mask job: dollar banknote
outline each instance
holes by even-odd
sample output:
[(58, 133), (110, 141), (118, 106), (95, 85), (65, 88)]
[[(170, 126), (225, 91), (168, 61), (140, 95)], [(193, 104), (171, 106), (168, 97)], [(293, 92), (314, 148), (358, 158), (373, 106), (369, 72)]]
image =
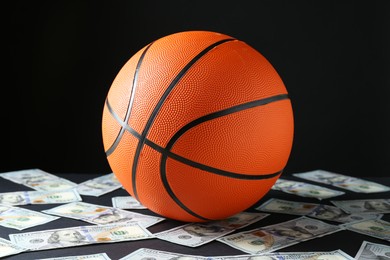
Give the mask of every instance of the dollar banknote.
[(42, 192), (40, 191), (20, 191), (14, 192), (0, 193), (0, 204), (7, 205), (16, 205), (39, 204), (58, 204), (74, 202), (83, 200), (75, 188), (70, 190)]
[(356, 214), (363, 213), (390, 213), (390, 200), (388, 199), (364, 199), (360, 200), (331, 200), (331, 203), (348, 213), (358, 213)]
[(83, 195), (93, 196), (98, 197), (105, 194), (113, 191), (122, 187), (121, 183), (118, 180), (113, 173), (110, 173), (105, 175), (88, 180), (79, 184), (78, 183), (77, 189), (80, 194)]
[(348, 230), (363, 234), (369, 236), (374, 237), (388, 241), (390, 241), (390, 222), (384, 220), (378, 219), (371, 219), (369, 220), (365, 220), (357, 222), (342, 224), (340, 225), (343, 227)]
[(57, 179), (58, 177), (54, 175), (39, 169), (28, 169), (24, 170), (12, 171), (8, 172), (0, 173), (0, 177), (11, 181), (20, 184), (24, 184), (32, 180), (39, 179)]
[(196, 247), (210, 242), (214, 240), (219, 237), (223, 236), (232, 232), (236, 230), (247, 226), (261, 220), (270, 214), (260, 213), (242, 212), (237, 214), (223, 220), (212, 221), (205, 223), (190, 223), (157, 233), (155, 235), (157, 238), (181, 245), (192, 247)]
[(115, 196), (117, 197), (112, 197), (112, 201), (113, 207), (123, 209), (146, 209), (146, 207), (144, 206), (137, 200), (133, 197), (131, 196)]
[(277, 236), (267, 232), (266, 230), (256, 229), (253, 230), (245, 231), (222, 237), (217, 239), (217, 241), (224, 243), (234, 248), (250, 254), (262, 254), (272, 252), (277, 250), (283, 248), (299, 243), (299, 240), (294, 240), (289, 238), (285, 236)]
[(118, 260), (144, 260), (148, 259), (169, 260), (177, 259), (190, 260), (305, 260), (324, 259), (347, 260), (353, 260), (354, 258), (349, 255), (342, 250), (338, 250), (322, 252), (279, 252), (275, 253), (255, 254), (223, 256), (202, 256), (183, 254), (173, 252), (158, 250), (147, 248), (141, 248), (124, 257)]
[(220, 226), (227, 229), (231, 229), (235, 230), (243, 228), (248, 226), (261, 220), (270, 215), (270, 214), (265, 213), (251, 212), (246, 212), (244, 211), (222, 220), (211, 221), (207, 223), (214, 225)]
[(367, 214), (355, 213), (347, 213), (341, 209), (340, 208), (329, 205), (323, 205), (321, 204), (310, 213), (309, 212), (308, 216), (316, 218), (325, 220), (338, 222), (343, 223), (347, 223), (371, 219), (379, 219), (384, 215), (382, 214), (371, 214), (365, 213)]
[(123, 257), (118, 260), (154, 260), (152, 259), (159, 260), (171, 260), (175, 259), (180, 260), (180, 259), (187, 260), (217, 260), (217, 258), (211, 257), (207, 257), (191, 255), (177, 253), (165, 251), (146, 248), (141, 248), (137, 250), (124, 257)]
[(310, 183), (288, 180), (279, 178), (276, 182), (272, 188), (273, 190), (277, 190), (303, 197), (315, 198), (319, 200), (326, 199), (333, 197), (339, 196), (345, 194), (345, 192), (340, 191), (326, 188), (318, 185), (308, 184)]
[(24, 170), (1, 173), (0, 176), (16, 183), (21, 184), (38, 191), (55, 191), (66, 190), (74, 188), (78, 185), (77, 184), (66, 179), (58, 177), (54, 175), (39, 169), (30, 169), (28, 170)]
[(313, 171), (306, 172), (293, 174), (293, 176), (301, 178), (312, 181), (331, 185), (340, 188), (360, 193), (368, 193), (385, 192), (390, 191), (390, 187), (374, 182), (369, 181), (358, 178), (345, 175), (322, 170), (317, 170)]
[[(96, 254), (85, 255), (71, 256), (58, 257), (50, 258), (43, 258), (45, 259), (40, 258), (39, 260), (111, 260), (106, 253), (98, 253)], [(38, 260), (37, 258), (36, 260)]]
[(339, 260), (354, 260), (354, 258), (349, 255), (341, 250), (333, 250), (335, 251), (317, 252), (281, 252), (269, 253), (257, 255), (252, 255), (232, 256), (222, 257), (221, 260), (257, 260), (255, 259), (262, 260), (316, 260), (314, 259), (323, 260), (332, 260), (330, 259)]
[(27, 249), (21, 247), (16, 244), (15, 244), (10, 241), (3, 238), (0, 238), (0, 257), (6, 257), (4, 256), (14, 255), (22, 252), (27, 251)]
[(217, 240), (241, 251), (251, 254), (261, 254), (268, 253), (305, 241), (333, 233), (342, 230), (339, 226), (333, 225), (317, 220), (303, 216), (301, 217), (284, 222), (276, 224), (236, 233), (218, 238)]
[(169, 260), (177, 259), (190, 260), (305, 260), (324, 259), (347, 260), (353, 260), (354, 258), (349, 255), (342, 250), (338, 250), (323, 252), (281, 252), (275, 253), (257, 254), (222, 256), (199, 256), (195, 255), (183, 254), (173, 252), (158, 250), (147, 248), (141, 248), (137, 250), (124, 257), (118, 260), (144, 260), (148, 259)]
[(297, 215), (306, 215), (314, 211), (319, 205), (319, 204), (303, 202), (295, 201), (284, 200), (280, 199), (272, 198), (270, 199), (254, 209), (267, 212), (270, 212)]
[(234, 229), (230, 229), (216, 224), (206, 223), (190, 223), (184, 225), (167, 230), (154, 234), (157, 238), (163, 240), (168, 241), (172, 243), (178, 244), (190, 247), (197, 247), (210, 242), (218, 238), (228, 234), (234, 231)]
[(44, 224), (52, 221), (58, 219), (58, 217), (45, 214), (35, 211), (23, 208), (10, 206), (6, 206), (0, 205), (0, 225), (4, 227), (17, 229), (22, 230), (32, 227)]
[(84, 221), (90, 223), (99, 225), (113, 223), (121, 223), (125, 222), (134, 221), (145, 227), (149, 227), (161, 221), (165, 220), (165, 218), (153, 216), (148, 215), (124, 210), (112, 207), (105, 206), (99, 205), (83, 202), (74, 202), (55, 207), (47, 210), (43, 210), (42, 212), (53, 215), (75, 219)]
[(360, 248), (355, 257), (356, 260), (380, 259), (390, 259), (390, 245), (386, 245), (382, 244), (374, 243), (367, 241), (363, 241), (363, 242)]
[(70, 247), (80, 246), (99, 243), (110, 243), (136, 240), (149, 239), (154, 237), (149, 231), (137, 223), (135, 222), (127, 222), (129, 223), (103, 225), (83, 226), (58, 229), (46, 230), (14, 234), (9, 235), (11, 242), (12, 242), (24, 248), (34, 251)]
[(77, 184), (73, 182), (63, 178), (56, 178), (58, 179), (42, 180), (36, 180), (35, 182), (31, 183), (25, 184), (26, 186), (36, 190), (39, 191), (58, 191), (67, 190), (75, 188)]

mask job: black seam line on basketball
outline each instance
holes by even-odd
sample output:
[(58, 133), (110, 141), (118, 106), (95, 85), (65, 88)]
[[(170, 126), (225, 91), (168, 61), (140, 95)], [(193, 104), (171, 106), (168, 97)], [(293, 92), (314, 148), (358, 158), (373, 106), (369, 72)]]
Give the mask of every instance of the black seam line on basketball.
[[(138, 139), (142, 138), (141, 137), (141, 135), (136, 131), (128, 125), (127, 124), (126, 122), (122, 121), (122, 120), (119, 116), (119, 115), (115, 113), (115, 112), (112, 108), (107, 97), (106, 101), (106, 105), (110, 113), (113, 117), (120, 125), (122, 128), (126, 130), (131, 134)], [(111, 154), (105, 154), (108, 156)]]
[[(134, 73), (132, 86), (131, 89), (131, 95), (127, 109), (125, 117), (124, 122), (128, 122), (130, 116), (133, 103), (134, 100), (135, 90), (137, 86), (138, 80), (139, 70), (144, 58), (146, 53), (150, 47), (153, 43), (150, 43), (145, 49), (141, 55), (137, 63), (137, 65)], [(106, 152), (106, 156), (108, 156), (115, 150), (119, 143), (122, 137), (125, 130), (126, 129), (122, 126), (121, 125), (121, 129), (112, 145), (108, 148)]]
[[(172, 152), (155, 143), (148, 139), (145, 139), (145, 144), (163, 155), (165, 155), (170, 158), (195, 168), (206, 171), (216, 174), (237, 179), (258, 180), (276, 177), (280, 172), (264, 175), (252, 175), (236, 173), (223, 170), (202, 164), (188, 159)], [(122, 121), (118, 115), (113, 111), (111, 106), (108, 100), (106, 100), (107, 107), (112, 115), (116, 121), (132, 135), (137, 139), (141, 139), (141, 135), (135, 130)]]
[(275, 173), (259, 175), (251, 175), (238, 173), (227, 171), (213, 167), (193, 161), (170, 151), (169, 151), (153, 142), (147, 139), (145, 141), (146, 145), (159, 152), (164, 156), (168, 157), (175, 160), (192, 167), (205, 171), (219, 175), (223, 176), (237, 179), (252, 180), (259, 180), (272, 178), (278, 175), (280, 171)]
[(136, 173), (138, 165), (138, 160), (142, 149), (145, 142), (146, 137), (159, 111), (165, 100), (172, 90), (187, 72), (199, 59), (211, 50), (221, 44), (232, 41), (237, 39), (232, 38), (228, 38), (214, 43), (207, 47), (198, 54), (190, 61), (183, 68), (176, 76), (169, 85), (154, 108), (141, 134), (141, 138), (138, 143), (135, 153), (132, 168), (132, 185), (134, 197), (139, 200), (138, 196), (136, 184)]
[(288, 99), (288, 94), (281, 94), (265, 98), (244, 103), (222, 110), (203, 116), (192, 121), (184, 126), (179, 130), (175, 134), (169, 141), (165, 149), (170, 151), (174, 144), (185, 132), (198, 125), (207, 121), (215, 119), (224, 116), (244, 110), (256, 107), (261, 106), (274, 102), (283, 100)]
[[(169, 184), (169, 182), (167, 178), (166, 169), (166, 164), (167, 160), (162, 158), (160, 166), (160, 177), (161, 175), (163, 185), (166, 191), (171, 198), (178, 206), (189, 214), (199, 219), (207, 221), (210, 221), (211, 219), (206, 218), (196, 213), (186, 206), (176, 195)], [(166, 157), (164, 153), (165, 159)]]

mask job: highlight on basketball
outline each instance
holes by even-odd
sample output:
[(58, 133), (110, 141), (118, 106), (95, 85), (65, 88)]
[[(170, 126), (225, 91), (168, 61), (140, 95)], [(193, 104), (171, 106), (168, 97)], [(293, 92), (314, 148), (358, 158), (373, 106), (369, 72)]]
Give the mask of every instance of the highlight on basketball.
[(292, 106), (285, 86), (281, 78), (268, 60), (256, 50), (244, 42), (224, 34), (207, 31), (185, 31), (165, 36), (149, 44), (133, 55), (121, 69), (113, 81), (106, 98), (102, 120), (102, 132), (104, 147), (110, 167), (127, 191), (149, 209), (168, 218), (189, 222), (201, 222), (226, 218), (249, 208), (267, 193), (282, 173), (290, 155), (293, 139), (294, 126)]

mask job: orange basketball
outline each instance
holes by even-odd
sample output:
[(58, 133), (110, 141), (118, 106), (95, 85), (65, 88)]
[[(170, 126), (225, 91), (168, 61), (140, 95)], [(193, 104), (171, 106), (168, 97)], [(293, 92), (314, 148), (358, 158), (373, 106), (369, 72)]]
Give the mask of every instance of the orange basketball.
[(103, 112), (102, 125), (103, 143), (111, 169), (127, 191), (152, 211), (168, 218), (190, 222), (200, 222), (226, 218), (249, 208), (267, 193), (281, 174), (289, 158), (293, 139), (293, 114), (290, 100), (282, 80), (271, 64), (257, 51), (244, 42), (223, 34), (205, 31), (188, 31), (165, 36), (147, 45), (133, 56), (122, 68), (114, 80), (108, 93)]

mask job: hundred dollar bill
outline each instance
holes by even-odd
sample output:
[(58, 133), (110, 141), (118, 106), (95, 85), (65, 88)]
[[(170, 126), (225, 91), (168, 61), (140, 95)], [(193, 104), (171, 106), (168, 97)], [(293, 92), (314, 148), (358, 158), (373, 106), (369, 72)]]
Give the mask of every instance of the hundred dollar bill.
[(363, 242), (360, 248), (355, 257), (356, 260), (379, 259), (390, 259), (390, 246), (381, 244), (374, 243), (367, 241), (363, 241)]
[(141, 248), (124, 257), (119, 259), (120, 260), (145, 260), (150, 259), (150, 260), (154, 259), (163, 260), (171, 260), (175, 259), (180, 260), (178, 259), (189, 260), (216, 260), (221, 258), (207, 257), (198, 256), (182, 254), (171, 252), (146, 248)]
[(73, 182), (63, 178), (59, 178), (55, 179), (48, 179), (50, 180), (42, 179), (38, 179), (33, 182), (29, 183), (25, 183), (26, 186), (36, 190), (39, 191), (48, 191), (46, 192), (53, 191), (58, 191), (67, 190), (75, 188), (77, 184)]
[(276, 224), (263, 227), (263, 229), (272, 234), (280, 236), (285, 236), (295, 240), (304, 241), (330, 234), (343, 230), (337, 225), (334, 225), (326, 223), (322, 221), (303, 216), (301, 217), (284, 222)]
[(345, 192), (329, 189), (321, 186), (309, 184), (309, 183), (295, 181), (283, 179), (279, 178), (271, 189), (276, 190), (282, 191), (286, 193), (293, 194), (303, 197), (315, 198), (320, 200), (338, 196), (345, 194)]
[(335, 251), (323, 252), (280, 252), (261, 254), (248, 255), (228, 256), (220, 257), (217, 259), (226, 260), (256, 260), (254, 259), (261, 260), (305, 260), (326, 259), (326, 260), (330, 259), (339, 260), (353, 260), (355, 259), (341, 250), (333, 250)]
[(272, 198), (270, 199), (254, 209), (267, 212), (281, 213), (285, 214), (300, 215), (306, 215), (312, 212), (319, 206), (319, 204), (303, 202), (290, 201), (286, 200)]
[(286, 252), (274, 253), (262, 254), (246, 255), (224, 256), (199, 256), (183, 254), (152, 249), (146, 248), (141, 248), (128, 255), (118, 260), (144, 260), (149, 259), (170, 260), (174, 259), (197, 260), (255, 260), (268, 260), (272, 259), (279, 260), (305, 260), (324, 259), (347, 260), (353, 260), (355, 259), (341, 250), (337, 250), (326, 252)]
[(217, 240), (241, 251), (252, 254), (262, 254), (267, 253), (296, 244), (300, 242), (330, 234), (341, 230), (341, 228), (335, 225), (328, 224), (324, 222), (302, 216), (298, 218), (284, 222), (237, 233), (218, 238)]
[(20, 184), (24, 184), (32, 180), (45, 178), (43, 179), (55, 179), (59, 177), (39, 169), (26, 169), (28, 170), (23, 170), (15, 171), (0, 173), (0, 177), (11, 181)]
[(16, 229), (21, 230), (40, 225), (47, 223), (54, 220), (58, 219), (58, 217), (53, 216), (41, 213), (41, 212), (34, 211), (22, 208), (9, 206), (0, 206), (0, 225), (8, 228), (12, 228)]
[(342, 224), (341, 226), (348, 230), (374, 237), (388, 241), (390, 241), (390, 222), (378, 219), (372, 219), (370, 220), (365, 220), (346, 224)]
[(270, 215), (265, 213), (247, 212), (241, 212), (228, 218), (221, 220), (212, 221), (205, 223), (191, 223), (184, 225), (168, 230), (155, 234), (157, 238), (168, 241), (174, 243), (183, 245), (191, 247), (196, 247), (205, 244), (214, 240), (217, 238), (254, 223)]
[(319, 207), (315, 208), (313, 212), (309, 213), (308, 216), (320, 219), (338, 222), (343, 223), (347, 223), (371, 219), (379, 219), (384, 215), (382, 214), (372, 214), (348, 213), (345, 212), (341, 209), (340, 208), (328, 205), (320, 205)]
[(340, 188), (346, 189), (355, 192), (364, 193), (368, 193), (385, 192), (390, 191), (390, 187), (377, 183), (365, 180), (358, 178), (336, 173), (331, 172), (322, 170), (317, 170), (301, 173), (297, 173), (293, 174), (293, 176), (317, 182), (331, 185)]
[(55, 204), (68, 203), (82, 200), (80, 196), (76, 190), (72, 189), (73, 190), (55, 191), (51, 192), (29, 191), (22, 191), (14, 192), (0, 193), (0, 204), (7, 205), (16, 205), (39, 204)]
[(143, 206), (140, 202), (133, 197), (131, 196), (115, 196), (117, 197), (113, 197), (112, 200), (113, 207), (123, 209), (145, 209), (148, 207)]
[[(87, 255), (69, 256), (61, 257), (38, 259), (41, 260), (111, 260), (106, 253), (100, 253), (96, 254)], [(38, 260), (37, 258), (36, 260)]]
[(77, 184), (68, 180), (56, 176), (47, 172), (43, 171), (39, 169), (28, 169), (30, 170), (25, 170), (2, 173), (1, 172), (0, 176), (16, 183), (24, 185), (38, 191), (55, 191), (66, 190), (74, 188), (78, 185)]
[(148, 239), (153, 238), (153, 235), (146, 229), (135, 222), (127, 222), (129, 223), (103, 225), (83, 226), (67, 228), (47, 230), (32, 232), (13, 234), (9, 235), (11, 242), (15, 243), (23, 247), (33, 251), (70, 247), (101, 243), (110, 243), (137, 240)]
[(217, 241), (224, 243), (234, 248), (250, 254), (262, 254), (270, 252), (299, 243), (299, 241), (291, 239), (285, 236), (277, 236), (267, 232), (267, 230), (255, 229), (222, 237), (217, 239)]
[(190, 223), (180, 226), (154, 234), (156, 238), (178, 244), (190, 247), (197, 247), (204, 244), (208, 243), (218, 238), (226, 235), (234, 231), (234, 229), (224, 227), (220, 225), (212, 223)]
[(23, 248), (15, 244), (8, 240), (1, 238), (0, 239), (0, 257), (3, 257), (20, 253), (26, 251), (28, 250), (25, 248)]
[(390, 213), (390, 200), (388, 199), (369, 199), (367, 200), (332, 200), (331, 203), (348, 213)]
[(82, 195), (96, 196), (97, 197), (115, 190), (121, 187), (123, 187), (113, 173), (111, 173), (80, 183), (77, 187), (78, 192)]
[(89, 223), (102, 225), (103, 224), (116, 223), (120, 223), (132, 221), (138, 222), (140, 224), (144, 227), (149, 227), (161, 221), (165, 220), (165, 218), (147, 215), (139, 213), (133, 212), (111, 207), (99, 205), (83, 202), (75, 202), (67, 204), (61, 205), (47, 210), (43, 210), (42, 212), (53, 215), (81, 220)]
[(227, 218), (222, 220), (210, 221), (209, 224), (214, 225), (220, 226), (227, 229), (234, 229), (234, 230), (243, 228), (248, 226), (261, 220), (270, 215), (265, 213), (251, 212), (244, 212), (244, 211)]

